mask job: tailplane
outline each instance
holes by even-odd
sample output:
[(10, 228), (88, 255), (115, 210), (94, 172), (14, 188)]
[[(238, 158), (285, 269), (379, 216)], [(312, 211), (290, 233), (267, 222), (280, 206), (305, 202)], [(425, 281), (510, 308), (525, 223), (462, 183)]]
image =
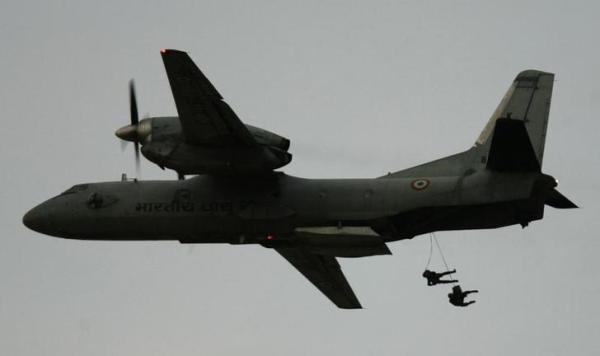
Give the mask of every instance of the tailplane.
[(572, 202), (567, 198), (555, 189), (553, 189), (550, 193), (545, 202), (545, 204), (557, 209), (569, 209), (578, 208), (578, 206)]

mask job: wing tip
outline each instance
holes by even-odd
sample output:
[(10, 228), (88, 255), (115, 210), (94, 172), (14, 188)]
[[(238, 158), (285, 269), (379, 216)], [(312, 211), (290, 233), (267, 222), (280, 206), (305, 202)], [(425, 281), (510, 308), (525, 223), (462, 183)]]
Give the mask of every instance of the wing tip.
[(334, 303), (338, 308), (351, 310), (352, 309), (363, 309), (363, 308), (360, 302), (356, 296), (353, 291), (350, 290), (350, 295), (347, 296), (346, 300), (337, 300), (330, 298), (329, 299), (334, 302)]
[(161, 55), (173, 54), (180, 53), (178, 54), (185, 53), (183, 54), (187, 53), (187, 52), (175, 49), (163, 48), (161, 48), (160, 51)]

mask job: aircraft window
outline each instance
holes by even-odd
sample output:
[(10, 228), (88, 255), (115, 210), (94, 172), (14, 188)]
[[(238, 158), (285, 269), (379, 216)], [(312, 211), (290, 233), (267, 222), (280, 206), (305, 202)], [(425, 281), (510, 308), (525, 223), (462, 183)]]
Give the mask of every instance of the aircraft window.
[(87, 203), (90, 208), (97, 209), (103, 206), (103, 200), (104, 200), (101, 194), (97, 193), (92, 193), (88, 199)]
[(64, 192), (59, 195), (61, 195), (74, 194), (83, 191), (84, 191), (89, 187), (85, 184), (80, 184), (82, 185), (76, 185), (70, 188)]

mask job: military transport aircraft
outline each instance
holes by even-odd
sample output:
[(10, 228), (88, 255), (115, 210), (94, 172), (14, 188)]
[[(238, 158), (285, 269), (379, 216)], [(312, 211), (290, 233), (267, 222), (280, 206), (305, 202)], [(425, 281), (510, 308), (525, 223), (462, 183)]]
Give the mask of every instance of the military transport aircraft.
[(190, 179), (165, 181), (122, 180), (115, 182), (78, 184), (30, 210), (22, 219), (26, 227), (44, 234), (65, 238), (91, 240), (177, 240), (183, 243), (259, 244), (277, 251), (334, 303), (341, 308), (362, 308), (335, 258), (391, 254), (386, 243), (440, 230), (486, 229), (518, 224), (524, 227), (531, 221), (542, 219), (545, 205), (560, 209), (577, 207), (556, 190), (557, 180), (541, 171), (554, 74), (530, 69), (519, 73), (473, 146), (463, 152), (373, 179), (304, 179), (273, 171), (291, 162), (290, 140), (263, 129), (244, 124), (185, 52), (167, 49), (161, 51), (179, 117), (151, 117), (139, 121), (133, 85), (130, 87), (131, 124), (117, 130), (116, 136), (142, 145), (141, 152), (148, 159), (161, 167), (175, 170), (180, 176), (195, 175)]

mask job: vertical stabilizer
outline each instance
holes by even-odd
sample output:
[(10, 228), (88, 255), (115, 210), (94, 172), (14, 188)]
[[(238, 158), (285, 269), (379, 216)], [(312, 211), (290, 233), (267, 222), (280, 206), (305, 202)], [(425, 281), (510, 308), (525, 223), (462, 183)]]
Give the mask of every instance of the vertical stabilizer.
[(383, 177), (390, 178), (425, 176), (439, 176), (460, 175), (479, 170), (486, 169), (505, 172), (528, 172), (541, 170), (554, 78), (554, 74), (535, 70), (526, 70), (518, 74), (476, 141), (473, 147), (466, 151), (407, 169), (389, 174)]
[(554, 74), (535, 70), (527, 70), (518, 74), (475, 143), (476, 147), (487, 147), (488, 156), (487, 161), (487, 168), (498, 170), (539, 170), (542, 164), (554, 78)]

